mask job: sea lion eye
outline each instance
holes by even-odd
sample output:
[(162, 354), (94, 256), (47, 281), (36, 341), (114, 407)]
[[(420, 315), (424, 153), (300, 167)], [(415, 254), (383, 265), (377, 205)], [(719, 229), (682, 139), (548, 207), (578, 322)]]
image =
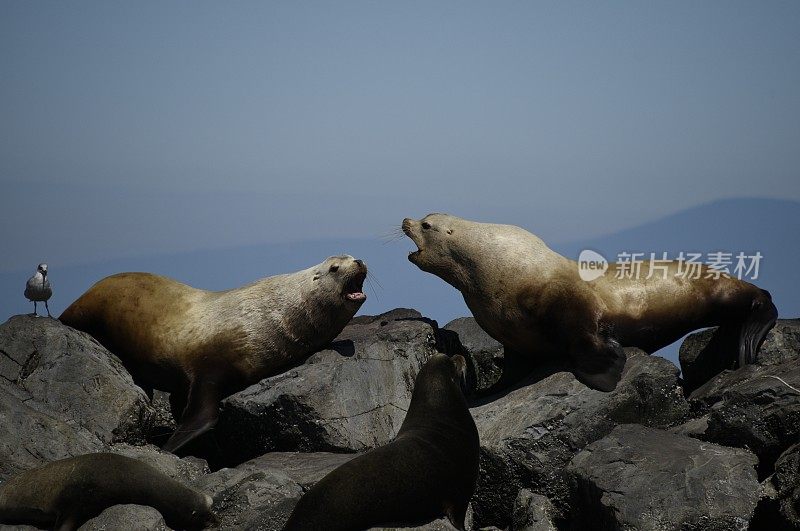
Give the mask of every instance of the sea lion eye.
[(431, 227), (430, 223), (426, 222), (422, 222), (421, 226), (422, 226), (423, 229), (427, 230), (431, 228)]
[(339, 267), (338, 265), (331, 265), (329, 269), (330, 272), (334, 272), (338, 271)]

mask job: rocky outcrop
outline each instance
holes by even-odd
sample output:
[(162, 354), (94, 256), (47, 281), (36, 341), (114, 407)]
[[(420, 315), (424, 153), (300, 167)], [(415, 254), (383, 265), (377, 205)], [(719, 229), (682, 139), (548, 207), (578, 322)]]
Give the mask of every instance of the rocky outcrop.
[(454, 320), (444, 326), (441, 333), (446, 342), (446, 349), (449, 353), (462, 355), (469, 361), (470, 377), (470, 387), (476, 391), (483, 391), (490, 388), (502, 375), (504, 355), (504, 348), (500, 343), (492, 338), (482, 329), (472, 317), (462, 317)]
[(396, 433), (405, 415), (418, 371), (436, 350), (436, 324), (412, 310), (397, 310), (375, 317), (357, 317), (349, 324), (328, 349), (314, 354), (306, 363), (277, 376), (266, 379), (225, 400), (216, 432), (216, 439), (226, 459), (234, 463), (273, 451), (359, 451), (387, 443)]
[(96, 517), (89, 520), (79, 528), (79, 531), (119, 531), (126, 529), (141, 531), (168, 531), (172, 529), (165, 525), (164, 519), (157, 509), (147, 506), (128, 504), (111, 506)]
[(633, 349), (626, 349), (627, 359), (622, 378), (615, 391), (608, 393), (593, 390), (578, 382), (571, 373), (560, 372), (511, 392), (489, 403), (472, 409), (481, 440), (481, 471), (478, 489), (473, 504), (476, 524), (505, 526), (510, 523), (514, 501), (520, 489), (528, 488), (549, 498), (556, 507), (556, 520), (563, 522), (570, 510), (570, 488), (564, 470), (573, 455), (589, 444), (607, 435), (617, 424), (636, 423), (656, 427), (667, 427), (681, 422), (689, 415), (689, 406), (682, 395), (676, 367), (668, 361)]
[(79, 429), (56, 417), (55, 413), (35, 403), (27, 393), (8, 384), (0, 383), (0, 424), (3, 428), (0, 432), (0, 480), (5, 480), (17, 473), (44, 465), (52, 461), (100, 450), (103, 446), (102, 442), (90, 433)]
[(119, 360), (88, 335), (63, 325), (55, 319), (16, 315), (0, 326), (0, 379), (24, 392), (28, 398), (48, 408), (61, 420), (72, 426), (87, 431), (105, 443), (120, 442), (143, 442), (148, 435), (154, 413), (144, 392), (134, 384), (131, 377)]
[(786, 450), (779, 458), (776, 463), (774, 472), (763, 484), (763, 490), (764, 496), (759, 506), (753, 528), (764, 529), (800, 529), (800, 442)]
[(725, 447), (638, 425), (623, 425), (617, 427), (606, 437), (589, 445), (572, 459), (568, 471), (575, 480), (575, 503), (582, 509), (571, 514), (572, 525), (577, 528), (608, 529), (665, 530), (670, 529), (731, 530), (746, 529), (752, 517), (759, 499), (760, 489), (755, 470), (757, 459), (753, 454), (744, 450)]
[[(481, 437), (481, 473), (468, 518), (468, 529), (560, 530), (589, 529), (800, 529), (800, 461), (798, 421), (800, 402), (800, 322), (780, 320), (765, 342), (758, 363), (702, 381), (687, 399), (677, 368), (666, 360), (629, 348), (622, 381), (611, 394), (590, 390), (568, 373), (543, 370), (515, 389), (474, 404), (471, 410)], [(0, 327), (0, 448), (0, 480), (55, 459), (104, 450), (140, 459), (175, 479), (213, 495), (221, 529), (280, 530), (300, 497), (327, 473), (362, 452), (390, 441), (404, 418), (416, 373), (435, 351), (464, 355), (469, 361), (471, 390), (488, 388), (499, 378), (503, 349), (470, 318), (457, 319), (442, 328), (413, 310), (396, 310), (379, 316), (355, 318), (329, 348), (311, 356), (305, 363), (229, 397), (209, 443), (191, 450), (212, 463), (193, 457), (180, 458), (141, 442), (154, 422), (166, 433), (172, 425), (164, 394), (156, 393), (154, 410), (116, 358), (89, 337), (46, 318), (17, 317)], [(163, 519), (152, 508), (116, 505), (86, 524), (85, 529), (164, 529)], [(420, 531), (453, 531), (446, 518), (413, 529)], [(709, 331), (688, 337), (684, 349), (703, 349)]]
[[(693, 436), (720, 444), (751, 449), (759, 458), (759, 470), (761, 478), (769, 475), (777, 458), (790, 446), (800, 439), (800, 331), (800, 320), (779, 320), (775, 327), (767, 336), (757, 362), (734, 371), (723, 371), (694, 391), (689, 397), (696, 409), (707, 411), (704, 417), (705, 427), (699, 424)], [(693, 349), (702, 347), (702, 341), (708, 338), (707, 331), (687, 337), (686, 343), (691, 343)]]
[[(717, 328), (712, 328), (689, 335), (680, 346), (679, 357), (687, 394), (691, 393), (722, 372), (730, 368), (727, 360), (734, 358), (726, 351), (736, 346), (731, 344), (718, 344), (714, 342), (720, 340), (716, 336)], [(796, 358), (796, 353), (800, 351), (800, 319), (779, 319), (774, 327), (767, 335), (757, 355), (757, 363), (761, 366), (767, 366), (779, 364)]]
[(544, 496), (532, 493), (529, 489), (521, 489), (515, 500), (513, 510), (513, 518), (512, 529), (515, 531), (557, 531), (553, 520), (555, 513), (555, 509), (549, 499)]

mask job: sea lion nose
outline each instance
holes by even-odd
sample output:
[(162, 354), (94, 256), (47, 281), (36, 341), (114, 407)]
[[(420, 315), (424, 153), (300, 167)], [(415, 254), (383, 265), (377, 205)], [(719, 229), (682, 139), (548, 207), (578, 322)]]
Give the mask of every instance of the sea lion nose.
[(364, 267), (364, 262), (360, 259), (355, 259), (355, 263), (360, 266), (363, 267)]

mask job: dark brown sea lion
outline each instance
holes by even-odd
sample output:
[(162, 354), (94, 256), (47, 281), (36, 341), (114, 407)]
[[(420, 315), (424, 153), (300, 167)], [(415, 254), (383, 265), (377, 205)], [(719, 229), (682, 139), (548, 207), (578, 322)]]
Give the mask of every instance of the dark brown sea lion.
[(74, 530), (110, 506), (121, 504), (134, 504), (151, 506), (160, 512), (169, 526), (176, 529), (201, 529), (216, 523), (216, 518), (211, 510), (213, 501), (210, 496), (185, 486), (146, 464), (134, 459), (111, 453), (96, 453), (60, 460), (15, 476), (0, 486), (0, 522), (8, 524), (26, 524), (66, 531)]
[(240, 288), (219, 292), (197, 289), (168, 278), (146, 273), (121, 273), (101, 280), (67, 308), (59, 319), (65, 324), (89, 333), (120, 358), (140, 385), (151, 393), (153, 388), (171, 392), (172, 412), (180, 424), (163, 448), (174, 451), (215, 425), (218, 417), (220, 400), (311, 355), (334, 339), (351, 319), (366, 299), (362, 289), (367, 273), (366, 264), (349, 256), (336, 256), (305, 270), (266, 278)]
[(461, 356), (448, 357), (437, 353), (430, 359), (417, 376), (408, 413), (395, 439), (348, 462), (328, 474), (301, 498), (285, 526), (283, 531), (356, 531), (378, 526), (402, 526), (421, 525), (445, 515), (457, 529), (463, 530), (467, 506), (475, 488), (479, 469), (479, 442), (477, 430), (462, 392), (466, 364)]
[(679, 263), (660, 264), (658, 274), (649, 275), (649, 262), (644, 262), (638, 279), (616, 274), (622, 264), (611, 264), (605, 275), (591, 281), (581, 280), (577, 263), (554, 252), (539, 238), (520, 227), (473, 222), (445, 214), (430, 214), (421, 220), (405, 219), (401, 228), (419, 248), (408, 259), (424, 271), (437, 275), (460, 291), (479, 325), (505, 347), (505, 370), (496, 390), (527, 374), (532, 365), (554, 360), (565, 363), (580, 381), (593, 388), (605, 391), (614, 390), (626, 360), (622, 347), (635, 346), (651, 353), (675, 341), (692, 330), (719, 325), (723, 335), (734, 347), (723, 351), (731, 357), (712, 364), (712, 371), (753, 362), (761, 343), (777, 319), (777, 311), (768, 292), (726, 274), (716, 275), (705, 265), (696, 279), (679, 270)]

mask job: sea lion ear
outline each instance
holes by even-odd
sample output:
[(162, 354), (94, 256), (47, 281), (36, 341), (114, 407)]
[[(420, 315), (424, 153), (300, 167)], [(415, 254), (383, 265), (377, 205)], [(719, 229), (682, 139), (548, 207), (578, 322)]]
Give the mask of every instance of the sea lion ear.
[(314, 275), (312, 280), (315, 281), (319, 280), (320, 276), (321, 278), (321, 274), (318, 270)]

